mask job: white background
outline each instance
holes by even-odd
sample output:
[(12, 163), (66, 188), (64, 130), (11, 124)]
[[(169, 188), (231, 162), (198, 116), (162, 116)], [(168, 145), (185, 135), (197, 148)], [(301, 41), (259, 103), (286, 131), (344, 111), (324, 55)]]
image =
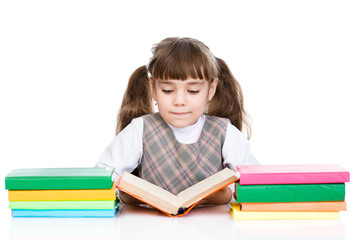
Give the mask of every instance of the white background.
[[(245, 107), (252, 119), (251, 151), (262, 164), (330, 163), (339, 163), (353, 173), (354, 99), (354, 2), (341, 0), (251, 1), (193, 1), (189, 0), (175, 1), (98, 1), (56, 0), (10, 1), (0, 0), (0, 157), (1, 163), (0, 174), (3, 182), (7, 173), (16, 168), (45, 167), (90, 167), (94, 165), (105, 148), (114, 137), (116, 117), (129, 76), (138, 67), (148, 63), (152, 45), (167, 37), (175, 36), (196, 38), (204, 42), (216, 56), (224, 59), (243, 88)], [(7, 234), (11, 221), (10, 212), (7, 205), (7, 191), (2, 188), (0, 202), (0, 210), (4, 220), (2, 234)], [(354, 189), (349, 185), (348, 193)]]

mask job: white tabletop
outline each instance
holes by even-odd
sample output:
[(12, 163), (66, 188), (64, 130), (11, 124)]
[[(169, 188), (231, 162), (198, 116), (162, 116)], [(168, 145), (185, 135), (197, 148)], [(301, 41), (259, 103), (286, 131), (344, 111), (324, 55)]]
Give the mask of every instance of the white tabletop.
[[(220, 238), (223, 240), (231, 239), (235, 240), (250, 239), (264, 239), (275, 240), (298, 239), (325, 240), (354, 239), (352, 223), (354, 219), (353, 212), (349, 203), (348, 206), (348, 211), (340, 213), (340, 219), (336, 220), (261, 220), (237, 221), (232, 219), (229, 210), (229, 205), (223, 205), (219, 206), (198, 208), (194, 209), (183, 217), (171, 218), (156, 210), (142, 207), (120, 204), (120, 210), (118, 215), (114, 218), (12, 218), (9, 216), (2, 216), (3, 219), (7, 218), (7, 230), (1, 231), (3, 235), (8, 235), (8, 239), (24, 239), (28, 240), (33, 239), (39, 240), (68, 239), (73, 239), (77, 240), (82, 239), (88, 240), (95, 239), (127, 239), (131, 240), (136, 239), (176, 239), (180, 240), (189, 239), (216, 239)], [(352, 196), (347, 196), (348, 200)]]

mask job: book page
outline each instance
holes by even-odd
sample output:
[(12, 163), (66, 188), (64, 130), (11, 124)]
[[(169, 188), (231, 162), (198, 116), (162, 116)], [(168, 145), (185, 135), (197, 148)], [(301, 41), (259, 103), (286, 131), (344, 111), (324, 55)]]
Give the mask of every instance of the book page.
[(169, 192), (147, 181), (133, 175), (129, 173), (125, 172), (122, 177), (118, 185), (118, 188), (123, 191), (142, 201), (147, 203), (159, 209), (171, 214), (177, 214), (179, 207), (176, 196)]
[(209, 177), (198, 183), (183, 191), (177, 195), (177, 200), (180, 206), (186, 208), (190, 207), (194, 203), (199, 201), (210, 194), (236, 181), (237, 179), (235, 172), (227, 168), (226, 168), (221, 171)]

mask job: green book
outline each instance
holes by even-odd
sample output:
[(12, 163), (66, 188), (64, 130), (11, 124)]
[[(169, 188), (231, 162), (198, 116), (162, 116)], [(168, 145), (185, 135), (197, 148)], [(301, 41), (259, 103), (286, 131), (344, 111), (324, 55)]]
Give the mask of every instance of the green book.
[(105, 168), (34, 168), (32, 169), (15, 169), (6, 176), (5, 181), (5, 188), (9, 190), (35, 190), (80, 189), (111, 189), (113, 184), (112, 179), (113, 169)]
[(236, 186), (236, 203), (259, 202), (307, 202), (330, 201), (344, 201), (345, 197), (345, 183), (321, 184), (286, 184), (264, 185), (240, 185), (237, 181)]
[(31, 209), (33, 210), (38, 209), (36, 210), (42, 209), (40, 210), (47, 209), (82, 209), (115, 209), (116, 203), (114, 200), (104, 200), (100, 201), (14, 201), (9, 203), (9, 207), (12, 209)]

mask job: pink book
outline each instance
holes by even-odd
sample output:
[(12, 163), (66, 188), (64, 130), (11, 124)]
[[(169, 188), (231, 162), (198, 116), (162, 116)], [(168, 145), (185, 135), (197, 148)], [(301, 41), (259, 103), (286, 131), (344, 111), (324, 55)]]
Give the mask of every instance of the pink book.
[(339, 165), (333, 164), (304, 164), (300, 165), (241, 165), (236, 167), (240, 174), (240, 185), (251, 185), (274, 184), (307, 184), (330, 183), (340, 183), (349, 182), (349, 178), (350, 176), (349, 172)]

